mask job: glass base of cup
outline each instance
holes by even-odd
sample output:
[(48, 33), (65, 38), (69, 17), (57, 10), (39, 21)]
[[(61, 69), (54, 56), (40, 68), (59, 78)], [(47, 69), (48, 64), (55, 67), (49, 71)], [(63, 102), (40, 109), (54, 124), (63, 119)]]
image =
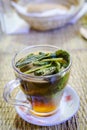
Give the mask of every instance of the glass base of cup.
[(30, 110), (30, 113), (36, 116), (45, 117), (50, 116), (56, 113), (59, 109), (59, 107), (57, 107), (54, 111), (50, 112), (43, 113), (34, 111), (32, 110)]

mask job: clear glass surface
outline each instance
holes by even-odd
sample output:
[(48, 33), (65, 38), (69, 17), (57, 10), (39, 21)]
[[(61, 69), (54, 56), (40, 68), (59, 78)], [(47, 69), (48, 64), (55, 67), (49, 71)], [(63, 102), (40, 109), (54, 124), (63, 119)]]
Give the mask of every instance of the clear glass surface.
[[(26, 106), (24, 107), (28, 108), (27, 112), (30, 112), (36, 115), (41, 116), (46, 116), (54, 114), (57, 111), (61, 101), (64, 91), (65, 88), (67, 84), (69, 78), (71, 65), (71, 60), (70, 58), (70, 62), (67, 68), (66, 68), (60, 72), (52, 75), (44, 76), (36, 76), (29, 74), (25, 74), (16, 67), (15, 65), (17, 61), (31, 53), (38, 53), (40, 49), (40, 52), (52, 52), (52, 53), (58, 50), (58, 48), (54, 46), (44, 45), (38, 45), (36, 46), (30, 46), (17, 53), (16, 54), (13, 59), (12, 62), (13, 67), (15, 74), (15, 75), (17, 79), (9, 82), (5, 87), (4, 92), (4, 99), (9, 103), (21, 106)], [(19, 85), (16, 84), (19, 84), (20, 88), (22, 91), (26, 96), (27, 102), (25, 101), (16, 101), (11, 99), (12, 96), (10, 96), (13, 90)]]

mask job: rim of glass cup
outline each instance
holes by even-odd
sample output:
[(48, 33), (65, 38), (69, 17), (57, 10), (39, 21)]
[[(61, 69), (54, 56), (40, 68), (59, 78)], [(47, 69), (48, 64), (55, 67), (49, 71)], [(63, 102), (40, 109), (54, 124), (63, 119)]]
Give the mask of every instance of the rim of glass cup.
[(22, 50), (17, 52), (14, 56), (12, 60), (12, 66), (15, 71), (20, 75), (24, 77), (31, 78), (38, 78), (36, 79), (40, 78), (38, 79), (43, 78), (49, 78), (62, 75), (63, 73), (68, 71), (70, 68), (72, 64), (71, 57), (70, 55), (70, 62), (68, 66), (63, 70), (62, 71), (52, 75), (38, 76), (33, 76), (30, 74), (25, 74), (18, 69), (17, 68), (15, 65), (15, 60), (18, 55), (26, 50), (30, 48), (39, 47), (52, 47), (56, 49), (62, 49), (60, 47), (49, 45), (31, 45), (33, 46), (28, 46), (23, 49)]

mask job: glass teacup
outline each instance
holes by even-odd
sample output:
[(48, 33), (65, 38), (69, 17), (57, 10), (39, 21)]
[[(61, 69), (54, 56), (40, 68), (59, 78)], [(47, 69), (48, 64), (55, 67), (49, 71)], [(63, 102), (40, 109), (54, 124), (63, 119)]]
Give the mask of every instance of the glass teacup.
[[(42, 76), (36, 76), (29, 74), (25, 74), (19, 70), (16, 66), (16, 62), (23, 57), (29, 54), (30, 53), (35, 53), (39, 51), (46, 52), (54, 52), (58, 50), (58, 48), (54, 46), (44, 45), (33, 45), (35, 46), (30, 46), (17, 53), (16, 54), (13, 59), (12, 61), (12, 65), (15, 73), (16, 79), (7, 83), (4, 89), (4, 98), (7, 102), (15, 105), (24, 106), (29, 110), (26, 111), (35, 115), (42, 116), (49, 116), (57, 112), (58, 108), (59, 108), (62, 97), (69, 78), (71, 65), (71, 59), (70, 57), (70, 62), (68, 66), (62, 71), (58, 73), (52, 75)], [(11, 94), (14, 89), (14, 88), (18, 87), (18, 85), (26, 97), (27, 102), (22, 101), (14, 99), (11, 98)]]

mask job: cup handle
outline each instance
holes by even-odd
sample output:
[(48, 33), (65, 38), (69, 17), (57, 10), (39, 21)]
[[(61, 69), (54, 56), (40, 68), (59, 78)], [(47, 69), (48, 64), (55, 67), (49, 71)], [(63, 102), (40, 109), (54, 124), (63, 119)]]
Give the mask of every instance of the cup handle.
[(19, 85), (20, 87), (20, 79), (16, 79), (14, 80), (13, 80), (7, 83), (4, 88), (3, 96), (5, 101), (13, 105), (19, 106), (23, 106), (29, 108), (27, 109), (32, 109), (31, 104), (29, 101), (25, 101), (14, 99), (12, 99), (11, 94), (13, 90), (14, 92), (14, 89), (18, 87)]

